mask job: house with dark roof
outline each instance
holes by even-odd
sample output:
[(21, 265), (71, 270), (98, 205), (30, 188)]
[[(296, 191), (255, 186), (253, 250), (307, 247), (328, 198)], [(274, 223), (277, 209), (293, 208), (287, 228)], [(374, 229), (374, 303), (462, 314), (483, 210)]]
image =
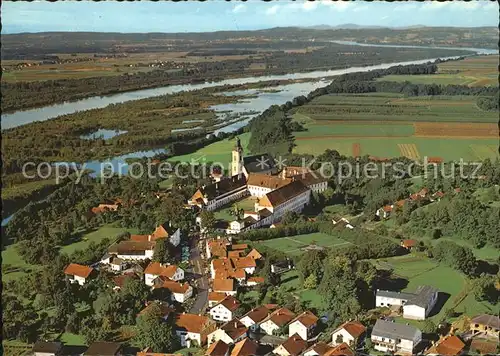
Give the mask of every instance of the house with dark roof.
[(139, 241), (126, 240), (118, 242), (112, 245), (108, 248), (108, 254), (116, 255), (119, 258), (126, 261), (131, 260), (136, 261), (148, 259), (152, 259), (155, 245), (157, 241)]
[(403, 317), (407, 319), (424, 320), (429, 314), (435, 305), (437, 301), (438, 297), (438, 290), (430, 286), (419, 286), (416, 291), (414, 296), (407, 301), (403, 307)]
[(221, 179), (220, 181), (200, 187), (188, 201), (188, 204), (192, 206), (197, 206), (202, 209), (206, 209), (208, 211), (212, 211), (249, 194), (248, 193), (246, 182), (246, 179), (244, 175), (234, 175), (230, 177)]
[(210, 356), (228, 356), (229, 354), (229, 345), (227, 345), (224, 341), (220, 340), (216, 342), (211, 344), (208, 348), (205, 354), (205, 355)]
[(272, 311), (268, 307), (264, 306), (260, 306), (253, 309), (239, 319), (245, 326), (249, 328), (253, 331), (258, 331), (260, 323), (266, 319)]
[(379, 319), (378, 318), (372, 330), (371, 337), (372, 344), (375, 349), (376, 350), (384, 352), (392, 352), (413, 353), (416, 347), (422, 340), (422, 334), (420, 330), (412, 326)]
[(34, 356), (58, 356), (62, 354), (61, 351), (62, 353), (63, 346), (61, 342), (52, 342), (42, 341), (38, 341), (34, 343), (32, 350)]
[(119, 356), (123, 346), (119, 343), (111, 342), (100, 342), (96, 342), (92, 343), (84, 353), (83, 356)]
[(260, 325), (261, 330), (263, 330), (266, 334), (270, 335), (274, 335), (276, 331), (283, 327), (287, 325), (295, 318), (295, 314), (286, 308), (279, 308), (271, 313)]

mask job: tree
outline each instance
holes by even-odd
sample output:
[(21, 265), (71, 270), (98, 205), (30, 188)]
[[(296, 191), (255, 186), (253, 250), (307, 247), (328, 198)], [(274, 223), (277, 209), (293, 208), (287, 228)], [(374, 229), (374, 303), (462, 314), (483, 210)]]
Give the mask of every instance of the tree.
[(202, 231), (204, 232), (211, 233), (215, 225), (216, 221), (216, 219), (214, 213), (210, 211), (204, 210), (202, 210), (200, 214), (200, 218), (201, 222), (200, 221)]
[(343, 343), (343, 336), (342, 334), (338, 334), (335, 341), (337, 343), (335, 344), (339, 344)]
[(323, 272), (323, 261), (325, 257), (325, 253), (323, 251), (313, 250), (312, 251), (308, 251), (304, 254), (302, 256), (300, 260), (297, 265), (297, 270), (299, 271), (301, 279), (303, 280), (312, 274), (314, 274), (317, 281), (322, 279)]
[(170, 252), (170, 244), (165, 238), (161, 238), (156, 240), (156, 243), (154, 247), (154, 251), (152, 261), (157, 262), (164, 264), (172, 263), (173, 262), (173, 258)]
[(271, 269), (271, 263), (270, 259), (266, 258), (265, 261), (264, 266), (262, 270), (262, 274), (265, 280), (265, 283), (269, 285), (276, 286), (280, 284), (280, 276), (277, 274), (272, 272)]
[(312, 274), (307, 277), (304, 283), (304, 288), (307, 289), (315, 289), (317, 286), (317, 278), (315, 274)]
[(498, 302), (498, 291), (495, 286), (496, 278), (493, 276), (489, 276), (485, 274), (478, 278), (473, 281), (473, 291), (476, 301), (487, 301), (494, 305)]
[(162, 353), (171, 353), (179, 348), (180, 344), (172, 326), (172, 321), (164, 321), (161, 317), (161, 312), (160, 307), (155, 303), (149, 310), (137, 319), (137, 332), (133, 340), (134, 344), (143, 349), (147, 347), (151, 347), (153, 352)]

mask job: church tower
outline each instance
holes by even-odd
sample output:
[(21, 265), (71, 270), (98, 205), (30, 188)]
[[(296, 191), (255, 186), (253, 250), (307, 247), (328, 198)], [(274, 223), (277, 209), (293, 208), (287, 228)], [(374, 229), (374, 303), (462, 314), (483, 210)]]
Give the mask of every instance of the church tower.
[(232, 151), (231, 176), (238, 175), (243, 173), (243, 149), (241, 146), (240, 140), (237, 136), (235, 146)]

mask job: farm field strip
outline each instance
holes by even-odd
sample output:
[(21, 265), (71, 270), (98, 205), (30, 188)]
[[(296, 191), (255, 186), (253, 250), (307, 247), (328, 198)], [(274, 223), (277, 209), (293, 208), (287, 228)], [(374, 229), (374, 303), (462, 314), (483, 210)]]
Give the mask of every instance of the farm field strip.
[(402, 155), (408, 158), (416, 160), (420, 159), (420, 155), (417, 148), (415, 144), (398, 144), (398, 147)]
[(466, 137), (486, 137), (484, 138), (493, 137), (498, 137), (498, 127), (496, 124), (478, 123), (442, 123), (420, 122), (414, 123), (416, 137), (430, 137), (428, 136), (449, 137), (459, 136)]
[(353, 143), (352, 152), (353, 150), (352, 154), (354, 157), (358, 157), (361, 156), (361, 147), (360, 143)]

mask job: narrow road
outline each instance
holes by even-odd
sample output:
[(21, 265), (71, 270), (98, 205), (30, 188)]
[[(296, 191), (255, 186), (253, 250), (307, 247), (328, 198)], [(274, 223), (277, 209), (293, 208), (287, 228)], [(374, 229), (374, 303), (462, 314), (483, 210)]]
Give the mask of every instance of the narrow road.
[(202, 258), (200, 248), (200, 244), (202, 244), (198, 234), (191, 239), (191, 258), (192, 270), (195, 277), (197, 290), (197, 294), (196, 299), (191, 309), (190, 308), (190, 313), (199, 314), (204, 312), (208, 302), (208, 295), (209, 281), (208, 277), (205, 272), (204, 261)]

